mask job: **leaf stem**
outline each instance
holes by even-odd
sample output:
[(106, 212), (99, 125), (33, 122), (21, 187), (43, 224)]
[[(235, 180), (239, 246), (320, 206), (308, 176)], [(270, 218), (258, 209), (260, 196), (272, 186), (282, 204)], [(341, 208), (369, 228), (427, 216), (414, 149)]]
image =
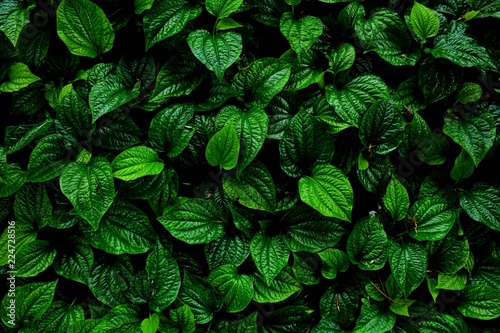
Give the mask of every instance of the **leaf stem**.
[(371, 285), (380, 293), (387, 299), (393, 302), (398, 305), (404, 306), (404, 304), (398, 302), (392, 299), (385, 293), (379, 288), (371, 281), (370, 280)]

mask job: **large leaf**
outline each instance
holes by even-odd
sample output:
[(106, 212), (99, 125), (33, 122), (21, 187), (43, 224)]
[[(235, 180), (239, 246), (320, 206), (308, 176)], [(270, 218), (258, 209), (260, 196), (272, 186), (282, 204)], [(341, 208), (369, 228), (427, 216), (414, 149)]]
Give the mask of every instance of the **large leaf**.
[(157, 218), (173, 236), (189, 244), (194, 244), (207, 243), (222, 236), (224, 229), (224, 223), (221, 217), (221, 213), (219, 208), (215, 202), (201, 199), (190, 199), (174, 206), (167, 210), (164, 215)]
[(452, 227), (458, 214), (453, 210), (449, 209), (446, 200), (435, 197), (429, 197), (427, 198), (416, 201), (409, 211), (408, 214), (408, 220), (407, 222), (411, 224), (409, 235), (415, 239), (420, 241), (427, 240), (439, 240), (445, 237)]
[(22, 170), (18, 164), (9, 164), (5, 165), (2, 165), (2, 169), (0, 169), (0, 198), (7, 197), (15, 193), (25, 182), (27, 177), (26, 172)]
[(299, 282), (293, 278), (288, 269), (283, 269), (270, 284), (267, 284), (265, 277), (260, 274), (255, 273), (250, 276), (252, 279), (254, 287), (254, 293), (253, 300), (260, 303), (271, 303), (280, 302), (285, 300), (296, 292), (301, 290), (302, 288)]
[(484, 183), (477, 183), (469, 190), (460, 192), (460, 205), (471, 218), (484, 224), (494, 230), (500, 231), (500, 191), (497, 187)]
[(495, 142), (496, 129), (493, 117), (490, 112), (483, 112), (478, 116), (469, 115), (463, 119), (455, 119), (455, 117), (445, 117), (445, 123), (443, 127), (444, 133), (448, 135), (466, 151), (472, 159), (476, 167), (486, 155)]
[(243, 0), (207, 0), (205, 4), (208, 12), (219, 19), (225, 18), (235, 11), (237, 11), (243, 2)]
[(182, 31), (187, 23), (201, 14), (203, 8), (198, 4), (191, 4), (183, 0), (172, 0), (170, 1), (154, 1), (154, 2), (151, 8), (144, 17), (144, 30), (147, 50), (157, 43)]
[(428, 38), (433, 37), (437, 35), (439, 31), (440, 23), (439, 19), (436, 13), (430, 9), (419, 3), (415, 1), (411, 11), (411, 21), (412, 27), (414, 31), (420, 38), (424, 40)]
[(66, 249), (63, 251), (58, 252), (53, 265), (55, 271), (60, 275), (68, 279), (86, 284), (88, 284), (91, 269), (94, 262), (94, 256), (93, 251), (89, 244), (80, 237), (72, 237), (71, 242), (74, 246), (70, 249)]
[(183, 278), (182, 287), (179, 293), (178, 297), (182, 302), (190, 307), (194, 315), (195, 321), (199, 324), (204, 324), (209, 322), (213, 319), (214, 312), (219, 310), (222, 306), (222, 302), (220, 297), (212, 286), (205, 280), (190, 274), (185, 270), (183, 274)]
[(30, 277), (38, 275), (47, 269), (52, 263), (56, 255), (56, 250), (50, 243), (44, 240), (36, 240), (21, 247), (16, 253), (17, 258), (16, 263), (17, 276), (22, 277)]
[(466, 317), (488, 320), (494, 319), (500, 317), (500, 292), (499, 290), (486, 285), (473, 284), (467, 286), (461, 293), (458, 302), (458, 310)]
[(148, 256), (146, 263), (146, 269), (148, 277), (151, 281), (153, 292), (150, 299), (150, 306), (153, 311), (160, 312), (166, 309), (176, 298), (180, 288), (181, 282), (180, 274), (178, 266), (175, 260), (169, 251), (164, 248), (158, 241), (152, 251)]
[(363, 304), (360, 315), (356, 322), (356, 325), (352, 333), (383, 333), (391, 330), (396, 322), (396, 315), (390, 311), (382, 308), (374, 304), (369, 305)]
[(0, 25), (0, 30), (4, 32), (6, 37), (10, 40), (13, 45), (17, 45), (20, 35), (24, 26), (29, 23), (30, 12), (29, 8), (21, 8), (11, 11), (8, 8), (7, 10), (9, 13), (6, 18), (4, 24)]
[(406, 217), (407, 211), (409, 207), (410, 203), (408, 193), (406, 189), (397, 178), (393, 177), (388, 185), (385, 195), (383, 197), (384, 204), (391, 214), (392, 218), (397, 221), (401, 220)]
[(460, 86), (463, 75), (463, 70), (441, 60), (430, 57), (425, 59), (419, 67), (418, 76), (418, 85), (420, 89), (424, 94), (427, 101), (434, 102), (440, 100), (454, 92)]
[(250, 239), (246, 236), (241, 234), (229, 235), (225, 234), (224, 236), (212, 241), (205, 246), (205, 254), (209, 269), (213, 269), (224, 264), (232, 264), (239, 266), (245, 261), (250, 254)]
[(113, 46), (115, 37), (113, 29), (107, 17), (103, 11), (99, 6), (88, 0), (80, 0), (76, 1), (68, 0), (63, 0), (57, 9), (57, 32), (62, 41), (66, 44), (70, 52), (78, 56), (85, 56), (93, 58), (100, 54), (108, 52)]
[(341, 170), (331, 165), (318, 165), (312, 170), (312, 175), (301, 178), (299, 182), (299, 192), (301, 200), (326, 216), (338, 218), (350, 222), (351, 218), (353, 201), (353, 191), (350, 182)]
[(72, 162), (63, 170), (60, 180), (60, 187), (62, 192), (70, 201), (73, 205), (77, 213), (84, 219), (91, 224), (95, 231), (98, 229), (99, 222), (112, 203), (115, 195), (113, 176), (111, 165), (104, 157), (97, 157), (92, 159), (88, 165), (80, 162)]
[(336, 74), (343, 71), (350, 69), (354, 63), (355, 59), (355, 48), (351, 44), (346, 43), (342, 44), (328, 55), (326, 55), (329, 61), (330, 70)]
[(441, 240), (428, 242), (426, 245), (426, 249), (429, 255), (429, 261), (430, 269), (437, 272), (445, 274), (455, 274), (466, 265), (469, 258), (470, 252), (469, 244), (467, 238), (459, 233), (458, 227), (454, 227), (445, 238)]
[(354, 228), (349, 237), (347, 243), (347, 251), (350, 261), (363, 270), (377, 270), (381, 268), (385, 265), (387, 258), (387, 236), (381, 223), (377, 216), (370, 216), (362, 219), (355, 224)]
[(388, 249), (388, 259), (394, 279), (405, 295), (407, 297), (421, 284), (425, 277), (428, 263), (427, 260), (427, 254), (423, 246), (418, 243), (414, 243), (410, 242), (406, 243), (402, 243), (390, 242)]
[(292, 49), (298, 53), (308, 50), (322, 33), (323, 31), (323, 23), (319, 18), (312, 16), (305, 16), (299, 19), (295, 19), (293, 13), (287, 12), (282, 15), (280, 22), (280, 30), (290, 44)]
[(234, 168), (237, 164), (240, 147), (240, 142), (232, 122), (228, 122), (221, 130), (214, 134), (208, 143), (205, 153), (206, 158), (211, 165), (216, 166), (220, 166), (221, 169), (229, 170)]
[(26, 184), (17, 191), (13, 207), (17, 223), (28, 223), (34, 226), (42, 227), (46, 225), (48, 220), (52, 217), (53, 212), (53, 208), (48, 194), (45, 185), (41, 184)]
[(212, 271), (208, 277), (209, 283), (223, 294), (224, 302), (226, 306), (226, 311), (232, 313), (241, 311), (246, 308), (253, 298), (254, 293), (252, 281), (248, 275), (239, 274), (237, 268), (233, 265), (228, 264), (226, 265), (222, 265)]
[(85, 317), (83, 306), (76, 304), (67, 304), (63, 301), (54, 301), (46, 312), (39, 320), (35, 321), (33, 325), (36, 325), (37, 329), (43, 332), (67, 333), (69, 328), (79, 321), (83, 321)]
[(121, 153), (113, 160), (111, 164), (113, 171), (113, 177), (126, 181), (130, 181), (142, 177), (150, 175), (157, 175), (163, 170), (164, 164), (160, 161), (159, 161), (157, 153), (153, 149), (143, 146), (138, 146), (126, 150)]
[(0, 92), (14, 92), (26, 87), (32, 83), (41, 79), (39, 77), (31, 73), (30, 69), (24, 64), (19, 62), (12, 65), (9, 69), (8, 73), (9, 81), (5, 82), (0, 85)]
[(187, 39), (190, 48), (194, 55), (210, 70), (214, 71), (219, 80), (222, 82), (225, 70), (231, 66), (238, 58), (242, 51), (242, 39), (240, 34), (230, 31), (212, 36), (207, 30), (198, 30), (191, 32)]
[(31, 153), (28, 165), (28, 180), (32, 182), (43, 182), (59, 176), (64, 168), (69, 163), (69, 159), (67, 159), (68, 151), (65, 147), (62, 137), (55, 134), (54, 134), (43, 137), (37, 144)]
[(250, 246), (250, 251), (252, 255), (252, 258), (259, 271), (263, 274), (265, 281), (269, 287), (273, 280), (287, 264), (290, 252), (282, 240), (280, 236), (272, 237), (265, 233), (265, 231), (259, 231), (253, 236)]

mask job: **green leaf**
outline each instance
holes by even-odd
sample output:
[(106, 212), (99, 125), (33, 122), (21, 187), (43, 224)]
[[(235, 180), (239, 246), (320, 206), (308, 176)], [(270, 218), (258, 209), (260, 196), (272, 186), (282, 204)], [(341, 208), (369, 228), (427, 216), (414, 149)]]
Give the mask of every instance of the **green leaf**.
[(222, 236), (224, 231), (224, 225), (219, 208), (215, 202), (201, 199), (190, 199), (174, 206), (168, 210), (161, 216), (157, 218), (173, 236), (189, 244), (196, 244), (207, 243)]
[(26, 172), (20, 169), (19, 164), (4, 164), (2, 163), (0, 171), (0, 179), (4, 178), (0, 183), (0, 198), (8, 197), (18, 191), (25, 182), (26, 180)]
[(5, 33), (6, 37), (10, 40), (13, 45), (17, 45), (20, 35), (24, 26), (30, 22), (30, 12), (29, 8), (25, 8), (21, 9), (17, 9), (10, 12), (6, 18), (5, 23), (1, 29)]
[(493, 117), (490, 112), (483, 112), (478, 116), (469, 115), (463, 119), (453, 119), (456, 117), (445, 117), (445, 123), (443, 127), (444, 133), (449, 136), (465, 150), (471, 157), (476, 167), (486, 155), (495, 142), (496, 129)]
[(456, 97), (459, 102), (463, 104), (472, 103), (476, 102), (482, 97), (483, 93), (481, 86), (479, 84), (471, 82), (465, 82), (462, 86), (458, 92)]
[(386, 192), (383, 197), (384, 204), (391, 214), (392, 218), (396, 221), (401, 220), (406, 217), (410, 202), (407, 190), (396, 177), (393, 177), (389, 183)]
[(254, 162), (247, 167), (241, 174), (239, 177), (226, 173), (223, 177), (223, 188), (230, 198), (234, 200), (238, 199), (239, 203), (248, 208), (267, 211), (272, 213), (275, 211), (276, 203), (276, 189), (272, 177), (265, 165), (259, 162)]
[(225, 125), (223, 129), (214, 134), (208, 143), (205, 153), (205, 156), (208, 162), (213, 166), (220, 166), (221, 169), (229, 170), (234, 168), (237, 164), (239, 151), (240, 151), (240, 142), (232, 122), (230, 122)]
[(357, 315), (359, 302), (358, 291), (350, 287), (341, 287), (338, 285), (329, 287), (322, 297), (321, 297), (319, 305), (322, 318), (327, 319), (338, 324), (343, 327), (349, 326), (353, 322)]
[(308, 50), (322, 33), (323, 31), (323, 23), (319, 18), (312, 16), (305, 16), (299, 19), (295, 19), (293, 13), (287, 12), (281, 16), (280, 23), (280, 31), (290, 43), (292, 49), (298, 53)]
[(437, 58), (444, 58), (462, 67), (471, 67), (478, 66), (492, 69), (496, 69), (496, 67), (492, 61), (487, 51), (484, 47), (479, 45), (475, 39), (465, 34), (466, 27), (467, 27), (466, 23), (452, 21), (447, 29), (446, 33), (436, 37), (434, 41), (434, 49), (425, 49), (424, 51), (431, 54)]
[(400, 244), (393, 241), (389, 243), (388, 250), (388, 259), (394, 279), (403, 292), (406, 298), (421, 284), (425, 277), (428, 265), (427, 254), (423, 246), (418, 243), (409, 242)]
[(355, 49), (353, 45), (346, 43), (342, 43), (338, 48), (326, 55), (329, 61), (329, 66), (331, 71), (335, 74), (349, 69), (353, 66), (355, 59), (356, 54), (355, 53)]
[(213, 269), (224, 264), (233, 264), (236, 266), (240, 266), (246, 260), (250, 253), (250, 239), (244, 235), (239, 234), (231, 235), (224, 234), (222, 237), (212, 241), (205, 246), (205, 257), (206, 257), (209, 269)]
[(119, 199), (114, 201), (100, 222), (99, 227), (95, 232), (90, 229), (89, 238), (92, 246), (112, 254), (120, 254), (127, 253), (134, 254), (143, 253), (152, 248), (152, 244), (155, 238), (155, 234), (153, 229), (146, 214), (133, 205), (123, 200)]
[(69, 328), (75, 324), (76, 322), (84, 320), (85, 316), (82, 306), (73, 304), (68, 305), (63, 301), (54, 301), (51, 305), (47, 312), (38, 320), (37, 320), (32, 324), (41, 332), (67, 333)]
[(427, 198), (416, 201), (409, 211), (408, 214), (412, 229), (409, 231), (409, 235), (413, 238), (420, 241), (429, 240), (439, 240), (444, 238), (448, 233), (454, 224), (457, 214), (454, 210), (449, 209), (446, 200), (435, 197), (429, 197)]
[(370, 305), (363, 304), (360, 315), (356, 322), (356, 325), (352, 333), (383, 333), (391, 330), (395, 324), (396, 320), (396, 315), (393, 313), (374, 304)]
[(212, 321), (213, 317), (215, 311), (219, 311), (223, 304), (221, 299), (212, 286), (205, 280), (189, 274), (186, 269), (183, 273), (184, 278), (183, 279), (182, 287), (179, 293), (178, 297), (182, 302), (190, 307), (194, 315), (196, 323), (200, 324), (204, 324)]
[(251, 301), (254, 294), (252, 279), (248, 275), (239, 274), (237, 268), (233, 265), (228, 264), (226, 265), (222, 265), (211, 272), (207, 279), (210, 283), (214, 287), (223, 294), (224, 302), (226, 306), (226, 312), (233, 313), (239, 312), (246, 308)]
[(401, 113), (396, 106), (394, 102), (390, 100), (386, 100), (375, 104), (368, 109), (362, 118), (359, 130), (359, 136), (361, 141), (365, 147), (373, 146), (373, 153), (383, 155), (395, 150), (402, 141), (403, 132), (405, 123)]
[(255, 273), (250, 276), (252, 279), (254, 287), (254, 293), (253, 300), (260, 303), (274, 303), (283, 301), (302, 289), (300, 283), (291, 275), (291, 271), (289, 269), (285, 269), (278, 274), (270, 284), (267, 284), (265, 277), (260, 274)]
[(88, 242), (79, 237), (73, 236), (71, 239), (71, 243), (75, 245), (70, 249), (66, 249), (58, 252), (53, 265), (55, 271), (60, 275), (68, 279), (86, 284), (89, 282), (90, 272), (94, 262), (94, 256), (93, 251)]
[(451, 178), (457, 181), (470, 177), (473, 173), (475, 169), (474, 162), (468, 153), (463, 149), (462, 149), (459, 155), (455, 160), (453, 168), (450, 174)]
[(61, 136), (54, 134), (46, 136), (39, 141), (31, 153), (28, 165), (28, 181), (33, 182), (44, 182), (59, 176), (62, 172), (65, 166), (69, 163), (69, 159), (66, 159), (68, 151), (65, 147)]
[(106, 15), (99, 6), (88, 0), (70, 1), (72, 0), (63, 0), (57, 9), (57, 32), (62, 41), (65, 43), (71, 53), (78, 56), (85, 56), (93, 58), (100, 54), (108, 52), (113, 46), (115, 37), (113, 29)]
[(436, 287), (436, 289), (454, 290), (461, 290), (465, 288), (467, 283), (467, 274), (463, 272), (459, 271), (454, 274), (444, 274), (440, 273), (438, 276), (438, 283)]
[(307, 176), (300, 179), (299, 184), (299, 192), (301, 200), (326, 216), (338, 218), (350, 222), (351, 218), (353, 201), (353, 191), (350, 182), (341, 170), (331, 165), (318, 165), (313, 169), (311, 177)]
[(244, 0), (207, 0), (205, 4), (207, 11), (218, 19), (222, 19), (228, 17), (232, 13), (238, 10)]
[(460, 293), (457, 309), (466, 317), (484, 320), (491, 320), (500, 317), (500, 291), (489, 286), (483, 285), (473, 284), (468, 286)]
[(9, 81), (5, 82), (0, 85), (0, 92), (13, 92), (18, 91), (26, 87), (32, 83), (40, 80), (39, 77), (31, 73), (30, 69), (24, 64), (19, 62), (12, 65), (9, 69), (8, 73)]
[(315, 253), (328, 247), (336, 245), (346, 233), (346, 231), (339, 220), (325, 216), (311, 207), (306, 205), (294, 205), (286, 214), (282, 219), (282, 224), (285, 228), (283, 240), (291, 251), (296, 252), (305, 251)]
[(226, 30), (243, 27), (243, 25), (230, 18), (224, 18), (220, 20), (219, 20), (216, 26), (217, 31), (221, 31)]
[(418, 85), (420, 89), (424, 94), (427, 101), (431, 102), (435, 102), (444, 98), (458, 89), (460, 85), (463, 75), (463, 70), (461, 69), (446, 63), (444, 61), (436, 60), (430, 57), (423, 61), (419, 68), (418, 77)]
[(109, 75), (97, 82), (92, 88), (89, 95), (89, 103), (92, 114), (92, 122), (95, 123), (99, 118), (108, 113), (115, 110), (138, 97), (140, 93), (138, 89), (129, 90), (122, 81), (120, 77), (116, 75)]
[(369, 74), (357, 77), (340, 88), (332, 84), (325, 87), (327, 102), (334, 107), (336, 113), (346, 122), (358, 128), (362, 118), (367, 109), (379, 100), (388, 99), (390, 95), (388, 88), (384, 81), (380, 77)]
[(113, 177), (126, 181), (130, 181), (142, 177), (150, 175), (157, 175), (164, 169), (164, 163), (159, 161), (157, 153), (152, 149), (145, 146), (138, 146), (126, 150), (122, 152), (113, 160), (111, 164), (113, 171)]
[(148, 256), (146, 263), (146, 270), (148, 275), (148, 279), (152, 280), (151, 285), (153, 291), (149, 303), (152, 310), (157, 312), (161, 312), (174, 302), (180, 289), (181, 283), (179, 268), (175, 260), (169, 251), (164, 248), (158, 241), (152, 251)]
[(470, 252), (469, 245), (466, 237), (462, 235), (457, 235), (458, 227), (455, 227), (443, 240), (428, 242), (426, 245), (426, 249), (429, 255), (429, 262), (432, 263), (433, 271), (446, 274), (454, 274), (464, 267), (468, 260)]
[(475, 183), (470, 190), (460, 192), (460, 205), (471, 218), (484, 224), (494, 230), (500, 231), (500, 191), (498, 188), (485, 183)]
[(156, 333), (159, 327), (159, 325), (160, 321), (158, 316), (155, 312), (148, 318), (144, 319), (141, 323), (141, 327), (142, 333)]
[(135, 10), (135, 14), (141, 14), (146, 10), (150, 9), (152, 6), (154, 2), (154, 0), (134, 0)]
[(438, 34), (440, 26), (440, 22), (438, 16), (434, 11), (415, 1), (411, 11), (411, 23), (413, 30), (420, 38), (424, 40), (428, 38), (436, 36)]
[(321, 259), (321, 271), (323, 276), (328, 279), (333, 279), (337, 276), (338, 272), (344, 272), (348, 269), (349, 265), (349, 258), (346, 253), (338, 249), (334, 248), (330, 248), (323, 251), (318, 253), (318, 254)]
[(96, 231), (102, 217), (111, 205), (113, 201), (115, 193), (111, 164), (104, 157), (96, 157), (87, 165), (80, 162), (73, 162), (67, 165), (63, 171), (60, 178), (60, 187), (62, 192), (70, 201), (73, 205), (77, 213), (84, 219), (91, 224)]
[(43, 227), (47, 224), (47, 220), (51, 218), (53, 213), (52, 205), (45, 186), (41, 184), (24, 184), (16, 193), (14, 204), (13, 206), (17, 222), (28, 223), (34, 226)]
[(151, 8), (144, 17), (144, 29), (146, 44), (146, 51), (157, 43), (182, 31), (187, 23), (201, 14), (202, 10), (202, 6), (198, 4), (191, 4), (183, 0), (173, 0), (171, 1), (154, 1), (154, 2)]
[(273, 97), (283, 89), (290, 77), (291, 69), (291, 65), (282, 60), (271, 58), (260, 58), (251, 62), (248, 67), (239, 71), (234, 77), (232, 85), (236, 90), (244, 95), (245, 106), (249, 108), (263, 108), (267, 106)]
[(221, 128), (229, 122), (233, 123), (236, 132), (240, 140), (240, 154), (238, 166), (238, 172), (240, 173), (251, 163), (263, 146), (268, 130), (269, 118), (263, 109), (257, 108), (243, 112), (238, 108), (234, 106), (228, 106), (221, 109), (218, 113), (216, 119), (217, 128)]
[(187, 39), (190, 48), (193, 53), (209, 70), (214, 71), (219, 80), (222, 82), (225, 70), (229, 68), (239, 57), (242, 51), (242, 39), (240, 34), (233, 32), (227, 32), (218, 34), (214, 37), (207, 30), (197, 30), (190, 33)]
[[(16, 287), (15, 298), (15, 318), (16, 326), (8, 325), (8, 327), (19, 327), (20, 323), (31, 318), (36, 319), (40, 318), (49, 308), (52, 302), (58, 280), (51, 282), (36, 282)], [(2, 300), (0, 313), (4, 322), (7, 318), (6, 308), (7, 310), (11, 299), (7, 293)]]
[(179, 327), (181, 328), (182, 333), (191, 333), (195, 331), (196, 325), (193, 312), (188, 305), (184, 305), (176, 309), (171, 309), (169, 312), (173, 322)]
[(442, 313), (437, 314), (430, 314), (427, 316), (418, 319), (418, 328), (419, 332), (426, 333), (431, 333), (464, 332), (470, 332), (469, 326), (459, 317), (454, 316)]
[(358, 265), (359, 268), (363, 270), (377, 270), (381, 268), (385, 265), (387, 258), (387, 245), (388, 241), (387, 236), (381, 223), (377, 216), (368, 216), (355, 223), (353, 230), (349, 236), (347, 243), (347, 253), (352, 263)]
[(269, 287), (273, 280), (282, 270), (288, 263), (290, 252), (282, 240), (280, 236), (273, 237), (266, 234), (262, 229), (253, 236), (250, 246), (250, 251), (252, 255), (252, 258), (259, 271), (263, 274), (265, 281)]
[(330, 163), (334, 152), (334, 137), (326, 131), (328, 126), (316, 119), (305, 111), (301, 111), (294, 116), (285, 129), (283, 136), (279, 143), (280, 163), (282, 170), (291, 177), (298, 177), (309, 171), (314, 165)]
[(16, 253), (17, 260), (16, 261), (17, 277), (29, 277), (36, 276), (47, 269), (52, 263), (56, 255), (56, 250), (48, 241), (40, 240), (36, 240), (21, 247)]
[(175, 104), (162, 110), (155, 116), (151, 122), (149, 130), (149, 141), (154, 149), (160, 152), (167, 152), (167, 156), (172, 158), (178, 156), (187, 146), (195, 131), (195, 129), (186, 126), (195, 113), (192, 105), (184, 104)]

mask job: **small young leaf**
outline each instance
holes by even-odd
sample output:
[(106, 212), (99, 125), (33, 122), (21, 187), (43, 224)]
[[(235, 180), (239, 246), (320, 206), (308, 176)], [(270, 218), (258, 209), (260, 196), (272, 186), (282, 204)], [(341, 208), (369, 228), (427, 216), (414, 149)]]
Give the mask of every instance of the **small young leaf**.
[(323, 23), (319, 18), (312, 16), (306, 16), (296, 20), (291, 12), (285, 12), (280, 19), (280, 30), (290, 44), (292, 49), (298, 53), (308, 50), (322, 33), (323, 29)]
[(240, 143), (232, 122), (230, 122), (225, 125), (223, 129), (213, 135), (208, 144), (205, 153), (206, 158), (209, 163), (214, 166), (219, 166), (224, 169), (227, 170), (233, 169), (237, 165), (239, 150), (240, 152)]
[(428, 38), (436, 36), (438, 34), (440, 26), (440, 22), (438, 17), (436, 13), (432, 10), (422, 5), (415, 1), (411, 11), (411, 23), (414, 31), (418, 36), (424, 40)]
[(113, 170), (113, 177), (126, 181), (129, 181), (146, 176), (159, 174), (164, 169), (164, 163), (160, 162), (157, 154), (153, 149), (143, 146), (138, 146), (126, 150), (122, 152), (112, 161), (111, 166)]
[(410, 203), (408, 193), (406, 189), (397, 178), (393, 177), (390, 182), (388, 186), (385, 194), (383, 198), (384, 204), (391, 214), (393, 219), (397, 221), (401, 220), (406, 217), (407, 212)]
[(352, 263), (358, 265), (359, 268), (363, 270), (377, 270), (383, 267), (387, 260), (387, 236), (379, 219), (375, 216), (370, 216), (362, 219), (355, 224), (354, 228), (347, 241), (347, 253)]

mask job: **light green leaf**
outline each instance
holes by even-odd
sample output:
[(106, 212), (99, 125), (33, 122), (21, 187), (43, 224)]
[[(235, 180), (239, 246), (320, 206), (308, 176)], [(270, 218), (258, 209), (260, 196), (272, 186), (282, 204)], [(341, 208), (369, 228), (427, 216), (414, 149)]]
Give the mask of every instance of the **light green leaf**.
[(409, 242), (400, 244), (393, 241), (390, 241), (388, 249), (388, 259), (394, 279), (403, 292), (406, 298), (421, 284), (425, 277), (428, 264), (427, 254), (423, 246), (418, 243)]
[(462, 86), (458, 92), (456, 97), (459, 102), (463, 104), (472, 103), (476, 102), (482, 97), (483, 93), (481, 86), (479, 84), (471, 82), (465, 82)]
[(141, 14), (146, 10), (150, 9), (152, 6), (154, 2), (154, 0), (134, 0), (135, 10), (135, 14)]
[(63, 171), (60, 178), (60, 187), (62, 192), (70, 201), (73, 205), (77, 213), (84, 219), (91, 224), (96, 231), (102, 217), (111, 205), (113, 201), (115, 193), (111, 164), (104, 157), (97, 157), (92, 159), (88, 165), (78, 162), (73, 162), (67, 165)]
[(211, 272), (207, 279), (210, 283), (213, 286), (223, 294), (224, 302), (226, 305), (226, 312), (233, 313), (239, 312), (246, 308), (251, 301), (254, 295), (253, 284), (251, 278), (246, 275), (239, 274), (237, 268), (233, 265), (228, 264), (226, 265), (222, 265)]
[(182, 333), (191, 333), (195, 331), (196, 325), (194, 315), (192, 311), (188, 305), (184, 305), (176, 309), (172, 309), (169, 311), (172, 321), (180, 328)]
[(214, 166), (220, 166), (221, 169), (229, 170), (234, 168), (237, 164), (239, 151), (240, 151), (240, 143), (232, 122), (230, 122), (225, 125), (223, 129), (214, 134), (208, 143), (205, 153), (205, 157), (210, 164)]
[(228, 194), (230, 198), (234, 200), (238, 199), (239, 203), (248, 208), (273, 212), (275, 211), (276, 203), (276, 189), (271, 175), (265, 165), (259, 162), (254, 162), (247, 167), (241, 174), (239, 177), (226, 173), (223, 177), (223, 185), (224, 191)]
[(12, 65), (9, 69), (8, 73), (9, 81), (5, 82), (0, 85), (0, 92), (14, 92), (26, 87), (32, 83), (41, 79), (37, 76), (32, 74), (28, 66), (19, 62)]
[(146, 263), (146, 269), (148, 277), (151, 281), (152, 290), (153, 290), (149, 303), (152, 310), (157, 312), (161, 312), (166, 309), (169, 305), (173, 303), (176, 298), (180, 288), (181, 282), (179, 268), (171, 253), (162, 246), (160, 242), (157, 242), (152, 252), (148, 256)]
[(226, 30), (243, 27), (243, 25), (230, 18), (224, 18), (220, 20), (219, 21), (216, 26), (217, 31), (221, 31)]
[(219, 80), (222, 82), (225, 70), (231, 66), (239, 57), (242, 51), (242, 40), (241, 35), (235, 32), (230, 32), (220, 33), (213, 37), (211, 33), (205, 30), (197, 30), (192, 32), (191, 32), (187, 39), (190, 48), (194, 55), (210, 70), (214, 71)]
[(347, 243), (347, 251), (350, 261), (363, 270), (377, 270), (381, 268), (385, 265), (387, 258), (387, 236), (381, 223), (377, 216), (368, 216), (355, 223), (354, 228), (349, 237)]
[(21, 247), (16, 253), (16, 268), (18, 277), (31, 277), (36, 276), (46, 270), (52, 263), (56, 255), (56, 250), (48, 241), (42, 240), (36, 240)]
[(92, 88), (89, 95), (89, 103), (92, 114), (92, 122), (94, 123), (102, 116), (110, 112), (135, 99), (140, 93), (138, 89), (128, 90), (120, 77), (116, 75), (109, 75), (97, 82)]
[(418, 36), (424, 40), (428, 38), (436, 36), (438, 34), (440, 26), (440, 22), (438, 16), (434, 11), (415, 1), (411, 11), (411, 21), (412, 27), (414, 31)]
[(471, 218), (484, 224), (494, 230), (500, 231), (500, 191), (497, 187), (484, 183), (477, 183), (469, 190), (460, 192), (460, 205)]
[(457, 214), (454, 210), (449, 209), (446, 200), (436, 197), (430, 197), (416, 201), (407, 214), (412, 229), (409, 231), (409, 235), (413, 238), (420, 241), (427, 240), (439, 240), (444, 238), (448, 233), (454, 224)]
[(329, 66), (331, 71), (335, 74), (350, 69), (354, 63), (355, 59), (355, 47), (348, 43), (344, 43), (336, 49), (331, 52), (326, 56), (329, 61)]
[(115, 37), (113, 29), (106, 15), (99, 6), (88, 0), (80, 0), (76, 1), (68, 0), (62, 0), (57, 9), (57, 32), (62, 41), (64, 42), (72, 54), (79, 56), (85, 56), (93, 58), (100, 54), (108, 52), (113, 46)]
[(327, 279), (335, 279), (338, 272), (344, 272), (348, 269), (349, 265), (349, 258), (346, 253), (338, 249), (334, 248), (330, 248), (323, 251), (318, 253), (318, 254), (321, 259), (321, 271), (323, 276)]
[(390, 311), (382, 308), (374, 304), (369, 305), (363, 304), (362, 306), (360, 315), (356, 322), (356, 326), (352, 332), (355, 333), (382, 333), (390, 331), (396, 323), (396, 315)]
[(465, 317), (474, 318), (484, 320), (491, 320), (500, 317), (500, 292), (499, 290), (486, 285), (473, 284), (467, 286), (465, 289), (461, 291), (457, 308)]
[(391, 214), (392, 218), (396, 221), (401, 220), (406, 217), (410, 202), (407, 190), (396, 177), (393, 177), (389, 183), (385, 194), (383, 197), (384, 204)]
[(0, 30), (4, 32), (7, 38), (11, 41), (14, 46), (17, 45), (20, 35), (24, 26), (30, 22), (30, 12), (29, 8), (24, 8), (22, 9), (17, 9), (9, 13), (3, 25)]
[(287, 12), (282, 15), (280, 22), (280, 31), (290, 43), (292, 49), (298, 53), (308, 50), (322, 33), (323, 31), (323, 23), (319, 18), (312, 16), (305, 16), (299, 19), (295, 19), (293, 13)]
[(144, 319), (141, 323), (141, 327), (142, 333), (156, 333), (159, 327), (159, 325), (160, 321), (158, 316), (155, 312), (148, 318)]
[(488, 112), (483, 112), (479, 115), (470, 115), (462, 119), (453, 119), (456, 117), (445, 117), (445, 122), (443, 128), (444, 133), (449, 136), (465, 150), (471, 157), (476, 167), (486, 155), (495, 142), (496, 130), (495, 123), (492, 115)]
[(467, 274), (461, 271), (454, 274), (448, 274), (438, 273), (438, 284), (436, 285), (436, 289), (455, 290), (461, 290), (465, 288), (467, 283)]
[(243, 2), (243, 0), (207, 0), (205, 4), (208, 12), (217, 18), (221, 19), (225, 18), (235, 11), (237, 11)]
[(144, 17), (144, 29), (146, 44), (146, 51), (154, 45), (159, 42), (182, 31), (187, 23), (201, 14), (202, 10), (202, 6), (199, 4), (192, 4), (182, 0), (171, 0), (167, 1), (154, 1), (154, 2), (151, 8)]
[(164, 163), (159, 160), (156, 151), (146, 146), (138, 146), (136, 147), (130, 148), (122, 152), (113, 160), (111, 164), (113, 171), (113, 177), (126, 181), (129, 181), (146, 176), (159, 174), (164, 169)]
[(475, 169), (474, 162), (468, 153), (464, 149), (463, 148), (458, 156), (455, 160), (453, 168), (450, 174), (451, 178), (457, 181), (470, 177), (473, 173)]
[(220, 209), (214, 201), (208, 201), (201, 199), (190, 199), (174, 206), (168, 210), (161, 216), (157, 218), (173, 236), (189, 244), (196, 244), (207, 243), (222, 236), (224, 231), (224, 223), (221, 217)]
[(299, 282), (291, 275), (291, 271), (288, 269), (283, 269), (270, 284), (266, 284), (265, 277), (260, 274), (255, 273), (250, 276), (253, 282), (254, 288), (254, 293), (253, 300), (260, 303), (273, 303), (280, 302), (285, 300), (295, 293), (301, 290), (302, 288)]
[(351, 218), (353, 201), (353, 191), (350, 182), (341, 170), (331, 165), (318, 165), (313, 169), (311, 177), (307, 176), (300, 179), (299, 184), (299, 192), (301, 200), (312, 207), (317, 210), (325, 216), (334, 217), (350, 222)]
[(262, 273), (267, 284), (269, 287), (273, 280), (287, 264), (290, 252), (282, 240), (280, 236), (273, 237), (266, 234), (264, 230), (257, 232), (252, 239), (250, 246), (250, 251), (252, 255), (252, 258), (258, 270)]

